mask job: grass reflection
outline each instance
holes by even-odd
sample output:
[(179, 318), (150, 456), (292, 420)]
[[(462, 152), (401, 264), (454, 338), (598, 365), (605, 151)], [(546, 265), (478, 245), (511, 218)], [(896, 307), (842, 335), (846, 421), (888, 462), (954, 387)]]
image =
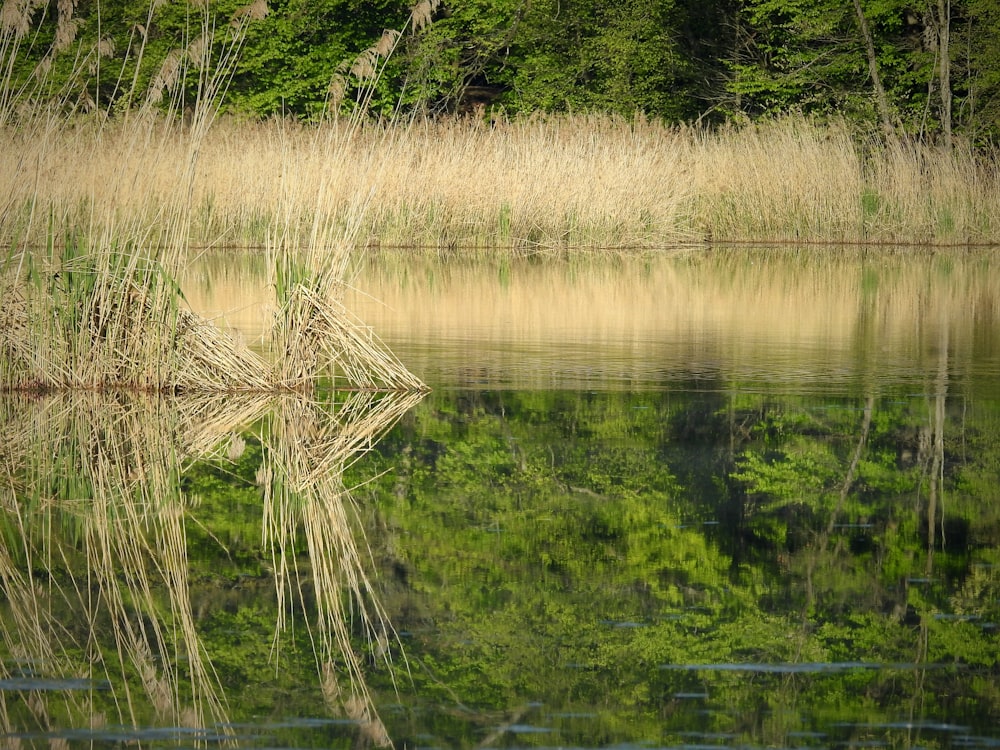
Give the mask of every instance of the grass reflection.
[[(0, 399), (0, 473), (0, 584), (6, 602), (1, 611), (0, 729), (6, 737), (67, 737), (81, 731), (92, 740), (109, 731), (152, 740), (151, 732), (188, 742), (238, 743), (234, 709), (213, 660), (215, 656), (192, 600), (192, 590), (199, 568), (189, 556), (189, 523), (197, 522), (198, 484), (184, 481), (193, 468), (207, 464), (223, 467), (245, 447), (242, 431), (253, 425), (263, 450), (258, 474), (262, 488), (262, 556), (270, 556), (279, 606), (273, 645), (277, 652), (290, 637), (293, 598), (309, 616), (306, 626), (314, 645), (316, 672), (330, 715), (344, 718), (371, 743), (390, 743), (365, 686), (364, 662), (352, 642), (352, 622), (361, 620), (369, 641), (388, 661), (393, 630), (373, 593), (342, 469), (369, 447), (420, 397), (353, 393), (320, 403), (300, 397), (165, 398), (129, 393), (69, 393), (42, 399), (14, 395)], [(304, 538), (308, 556), (296, 555)], [(218, 556), (229, 554), (220, 538)]]
[[(499, 261), (419, 258), (403, 253), (371, 253), (343, 303), (371, 325), (416, 374), (434, 387), (611, 388), (666, 386), (697, 379), (703, 387), (761, 387), (764, 383), (800, 392), (918, 380), (937, 372), (942, 342), (949, 348), (956, 374), (1000, 372), (997, 330), (1000, 326), (1000, 277), (996, 254), (988, 251), (869, 251), (848, 249), (721, 247), (705, 252), (681, 251), (652, 254), (576, 255), (542, 263), (529, 259)], [(217, 256), (191, 268), (182, 281), (193, 309), (224, 320), (250, 338), (258, 338), (273, 316), (268, 279), (252, 254)], [(993, 382), (983, 378), (983, 396), (994, 393)]]
[[(391, 394), (378, 399), (370, 394), (354, 394), (333, 412), (304, 399), (287, 399), (273, 413), (271, 451), (258, 476), (264, 488), (264, 547), (271, 555), (279, 604), (274, 646), (279, 647), (281, 633), (287, 628), (292, 598), (305, 605), (305, 582), (311, 578), (316, 613), (314, 642), (322, 692), (329, 709), (358, 722), (364, 734), (379, 745), (389, 744), (388, 734), (375, 710), (365, 682), (365, 664), (352, 645), (350, 624), (344, 613), (343, 602), (350, 602), (351, 614), (359, 618), (370, 653), (389, 664), (389, 641), (396, 636), (367, 576), (364, 552), (359, 546), (357, 530), (352, 521), (353, 500), (343, 481), (344, 468), (372, 446), (383, 431), (419, 400), (420, 396)], [(310, 568), (304, 570), (295, 554), (299, 528), (305, 539)]]

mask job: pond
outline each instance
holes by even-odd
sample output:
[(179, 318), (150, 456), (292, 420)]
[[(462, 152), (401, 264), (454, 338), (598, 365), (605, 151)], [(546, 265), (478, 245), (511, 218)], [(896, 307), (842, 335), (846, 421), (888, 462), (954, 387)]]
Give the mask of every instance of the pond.
[[(1000, 743), (1000, 266), (992, 252), (735, 248), (636, 255), (622, 253), (505, 260), (421, 259), (383, 252), (360, 266), (347, 302), (433, 391), (422, 397), (323, 391), (315, 397), (156, 398), (136, 395), (3, 398), (2, 656), (0, 730), (9, 745), (328, 747), (838, 747), (997, 748)], [(256, 340), (270, 316), (266, 272), (259, 257), (202, 258), (181, 282), (191, 306)]]

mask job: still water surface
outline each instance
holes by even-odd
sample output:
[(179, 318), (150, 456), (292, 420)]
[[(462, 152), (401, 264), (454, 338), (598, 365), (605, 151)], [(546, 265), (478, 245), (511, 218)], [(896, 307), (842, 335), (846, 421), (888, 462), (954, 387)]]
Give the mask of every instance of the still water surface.
[[(797, 747), (996, 748), (1000, 739), (1000, 266), (990, 253), (831, 253), (747, 250), (641, 257), (467, 264), (382, 257), (360, 270), (348, 303), (434, 391), (421, 399), (327, 393), (317, 398), (164, 400), (135, 397), (67, 397), (40, 402), (4, 399), (6, 485), (0, 579), (4, 588), (0, 727), (9, 744), (294, 747)], [(193, 307), (258, 338), (269, 317), (266, 273), (246, 258), (214, 258), (193, 269), (181, 283)]]

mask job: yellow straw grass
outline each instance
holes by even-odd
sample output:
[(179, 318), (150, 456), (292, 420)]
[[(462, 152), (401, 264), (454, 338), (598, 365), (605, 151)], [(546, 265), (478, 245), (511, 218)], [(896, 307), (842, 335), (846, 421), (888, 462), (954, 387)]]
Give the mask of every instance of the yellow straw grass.
[[(795, 117), (743, 127), (709, 130), (593, 115), (491, 122), (451, 120), (382, 126), (332, 122), (312, 126), (280, 119), (254, 123), (224, 118), (201, 138), (195, 170), (178, 169), (190, 160), (190, 144), (182, 131), (152, 121), (140, 138), (127, 126), (111, 122), (98, 129), (85, 121), (32, 139), (11, 128), (0, 128), (0, 214), (4, 240), (43, 242), (49, 210), (63, 222), (89, 225), (128, 217), (149, 228), (167, 224), (182, 195), (192, 242), (203, 245), (309, 246), (320, 255), (338, 249), (325, 246), (334, 229), (352, 227), (344, 236), (361, 244), (530, 250), (572, 247), (649, 246), (727, 241), (988, 244), (1000, 239), (1000, 185), (994, 159), (960, 145), (948, 152), (917, 144), (886, 145), (839, 122), (821, 124)], [(155, 228), (148, 236), (152, 243), (168, 243), (170, 233)]]
[(424, 386), (357, 317), (352, 315), (332, 294), (319, 291), (334, 282), (311, 283), (307, 277), (289, 286), (287, 306), (280, 310), (275, 329), (277, 360), (268, 360), (230, 332), (179, 306), (183, 297), (161, 264), (134, 251), (122, 256), (110, 250), (81, 254), (66, 248), (59, 263), (47, 264), (29, 259), (30, 271), (22, 271), (13, 257), (0, 272), (0, 390), (50, 391), (72, 389), (106, 390), (119, 389), (177, 392), (267, 392), (311, 389), (319, 376), (344, 377), (349, 388), (371, 390), (422, 390)]
[(278, 316), (277, 339), (283, 343), (283, 354), (278, 361), (284, 365), (279, 375), (281, 384), (290, 389), (312, 381), (318, 374), (335, 366), (342, 372), (353, 388), (363, 390), (421, 391), (424, 387), (420, 380), (410, 373), (373, 332), (335, 298), (325, 297), (302, 284), (294, 289), (285, 309)]

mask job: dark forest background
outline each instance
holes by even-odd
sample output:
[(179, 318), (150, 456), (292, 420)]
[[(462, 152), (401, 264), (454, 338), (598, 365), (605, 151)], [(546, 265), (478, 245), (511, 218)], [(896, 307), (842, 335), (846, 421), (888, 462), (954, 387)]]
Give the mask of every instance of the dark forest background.
[[(452, 113), (512, 116), (534, 113), (601, 111), (630, 117), (639, 114), (672, 122), (724, 123), (790, 112), (822, 116), (834, 114), (894, 134), (937, 140), (960, 134), (975, 142), (993, 137), (1000, 129), (1000, 5), (993, 0), (627, 0), (611, 3), (588, 0), (424, 0), (415, 7), (397, 0), (271, 0), (241, 7), (238, 3), (116, 0), (6, 0), (3, 5), (0, 71), (6, 92), (25, 90), (44, 78), (44, 87), (72, 106), (114, 113), (173, 83), (169, 76), (187, 56), (180, 85), (192, 99), (206, 61), (226, 68), (226, 108), (254, 116), (282, 114), (309, 119), (357, 100), (358, 75), (374, 86), (364, 91), (369, 111), (382, 116), (397, 112), (436, 115)], [(382, 45), (395, 44), (392, 54), (371, 56), (377, 76), (356, 60), (382, 37)], [(209, 40), (215, 58), (204, 57), (204, 41)], [(348, 95), (331, 103), (331, 90)], [(234, 50), (233, 33), (238, 25), (242, 31)]]

